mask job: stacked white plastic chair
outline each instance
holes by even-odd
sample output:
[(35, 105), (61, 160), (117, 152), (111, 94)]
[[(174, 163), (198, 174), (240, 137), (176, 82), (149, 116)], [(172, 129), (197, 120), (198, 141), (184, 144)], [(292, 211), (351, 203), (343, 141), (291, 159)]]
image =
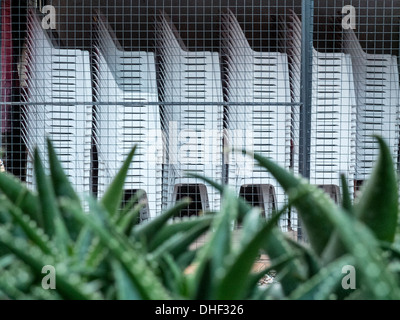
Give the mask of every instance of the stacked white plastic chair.
[(42, 158), (47, 171), (49, 167), (47, 152), (46, 137), (51, 139), (67, 175), (79, 194), (90, 193), (91, 156), (92, 114), (92, 93), (89, 52), (73, 49), (61, 49), (54, 46), (46, 30), (42, 29), (40, 17), (30, 10), (28, 17), (28, 31), (27, 35), (25, 70), (26, 87), (24, 87), (24, 98), (26, 102), (23, 113), (23, 123), (24, 127), (23, 138), (28, 149), (27, 182), (32, 188), (36, 185), (33, 170), (33, 152), (36, 145), (41, 152)]
[(223, 125), (223, 100), (219, 54), (214, 52), (188, 51), (174, 26), (165, 13), (161, 13), (158, 20), (156, 30), (157, 45), (160, 62), (160, 90), (164, 104), (164, 128), (166, 135), (166, 154), (167, 160), (164, 191), (166, 206), (171, 206), (176, 200), (177, 194), (180, 186), (198, 185), (200, 189), (202, 210), (218, 210), (220, 205), (220, 195), (216, 190), (201, 180), (196, 178), (187, 177), (188, 172), (194, 173), (205, 176), (218, 182), (222, 182), (222, 147)]
[[(288, 26), (293, 23), (293, 14), (288, 14), (290, 15), (279, 16), (279, 46), (280, 50), (286, 53), (288, 57), (289, 70), (290, 88), (291, 98), (292, 104), (291, 108), (292, 112), (291, 117), (291, 157), (292, 155), (291, 166), (294, 173), (299, 173), (299, 139), (300, 121), (301, 81), (301, 45), (296, 42), (298, 39), (292, 36), (294, 31), (293, 28)], [(293, 13), (290, 9), (289, 13)]]
[[(323, 53), (313, 49), (312, 78), (313, 85), (312, 96), (310, 174), (310, 183), (324, 187), (327, 190), (338, 191), (341, 184), (340, 179), (340, 174), (345, 174), (348, 181), (350, 192), (352, 192), (354, 184), (355, 160), (355, 136), (356, 104), (352, 63), (350, 55), (342, 53)], [(295, 13), (291, 12), (290, 20), (286, 24), (287, 31), (290, 38), (288, 47), (292, 52), (291, 66), (297, 76), (291, 81), (300, 81), (299, 73), (301, 69), (300, 52), (294, 52), (301, 50), (301, 22)], [(301, 88), (299, 83), (292, 87)], [(332, 196), (338, 197), (334, 193)]]
[(379, 147), (372, 135), (376, 134), (382, 136), (387, 142), (393, 156), (394, 163), (397, 163), (399, 128), (398, 122), (399, 116), (399, 82), (397, 56), (387, 54), (368, 54), (362, 48), (358, 39), (353, 30), (349, 29), (344, 32), (343, 45), (343, 52), (351, 55), (353, 66), (357, 97), (357, 110), (356, 169), (356, 180), (362, 181), (368, 178), (379, 153)]
[[(227, 66), (227, 132), (229, 147), (251, 151), (272, 159), (288, 170), (290, 165), (291, 99), (287, 54), (278, 52), (257, 52), (252, 49), (233, 12), (229, 11), (223, 17), (223, 47), (226, 52)], [(281, 208), (285, 203), (286, 197), (283, 190), (267, 170), (260, 168), (252, 158), (236, 152), (231, 152), (229, 160), (228, 183), (239, 193), (241, 187), (252, 186), (259, 187), (261, 200), (266, 214), (271, 214), (273, 209)], [(285, 227), (287, 217), (283, 217), (281, 221), (281, 227)]]
[(141, 214), (141, 219), (153, 218), (161, 213), (162, 189), (162, 138), (157, 86), (155, 56), (153, 52), (143, 51), (124, 51), (104, 17), (99, 15), (97, 19), (97, 42), (95, 48), (95, 87), (98, 104), (96, 110), (96, 122), (95, 138), (98, 150), (98, 195), (102, 196), (110, 183), (117, 173), (126, 157), (135, 144), (137, 149), (124, 186), (125, 192), (132, 193), (140, 190), (146, 192), (147, 205)]

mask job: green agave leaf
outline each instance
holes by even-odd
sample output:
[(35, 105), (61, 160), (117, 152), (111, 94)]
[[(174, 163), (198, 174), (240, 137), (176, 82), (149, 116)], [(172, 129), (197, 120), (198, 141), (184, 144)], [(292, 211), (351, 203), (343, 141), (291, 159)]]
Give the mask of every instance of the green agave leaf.
[(0, 301), (3, 300), (33, 300), (34, 298), (22, 291), (15, 287), (15, 285), (11, 284), (8, 278), (9, 277), (1, 277), (0, 280)]
[(225, 188), (223, 185), (216, 182), (209, 178), (195, 173), (190, 173), (190, 172), (186, 174), (188, 177), (196, 178), (202, 180), (207, 183), (214, 187), (216, 189), (222, 194), (224, 193)]
[(24, 185), (21, 181), (17, 179), (13, 176), (7, 173), (0, 173), (0, 191), (14, 204), (19, 207), (21, 211), (27, 214), (32, 220), (36, 222), (39, 227), (43, 227), (43, 217), (42, 217), (40, 205), (38, 197)]
[(348, 253), (348, 251), (346, 247), (343, 243), (339, 234), (338, 231), (334, 231), (329, 242), (328, 243), (325, 249), (321, 254), (320, 258), (322, 262), (323, 265), (327, 265), (334, 261), (336, 259)]
[[(112, 255), (121, 265), (128, 276), (131, 282), (135, 287), (142, 300), (164, 300), (170, 297), (151, 269), (148, 265), (142, 253), (136, 249), (133, 248), (129, 243), (125, 243), (123, 238), (115, 238), (107, 229), (102, 226), (90, 215), (84, 214), (77, 208), (73, 208), (73, 211), (76, 216), (76, 218), (86, 225), (90, 227), (93, 232), (98, 236), (103, 246), (107, 248)], [(96, 208), (96, 210), (102, 210), (101, 206), (94, 199), (89, 198), (91, 208)], [(67, 201), (64, 205), (71, 205)], [(131, 248), (128, 252), (126, 248)]]
[[(211, 179), (208, 178), (198, 174), (192, 173), (188, 173), (187, 176), (200, 179), (212, 186), (222, 194), (224, 193), (227, 187), (220, 184), (219, 184)], [(243, 198), (239, 197), (237, 201), (238, 201), (239, 210), (238, 211), (238, 215), (237, 219), (240, 221), (243, 220), (246, 215), (246, 213), (252, 209), (251, 205)]]
[(120, 208), (122, 198), (125, 179), (129, 170), (129, 167), (131, 163), (136, 150), (136, 145), (128, 155), (121, 168), (107, 189), (101, 200), (101, 202), (111, 217), (115, 216)]
[[(91, 217), (98, 225), (106, 230), (110, 233), (112, 237), (119, 240), (127, 246), (122, 249), (128, 251), (134, 248), (129, 240), (123, 232), (118, 231), (119, 226), (112, 222), (112, 219), (109, 218), (106, 209), (102, 207), (102, 204), (95, 201), (91, 198), (89, 198), (89, 204), (90, 212), (92, 213)], [(86, 258), (86, 265), (94, 268), (98, 266), (106, 257), (108, 251), (103, 245), (98, 237), (92, 237), (92, 242), (89, 248), (88, 254)], [(67, 200), (68, 199), (64, 199), (63, 205), (66, 206)], [(82, 211), (80, 215), (84, 214)]]
[(9, 200), (4, 194), (0, 194), (0, 225), (12, 224), (12, 220), (7, 210), (2, 205), (4, 201), (9, 201)]
[(57, 292), (53, 292), (56, 290), (45, 290), (40, 286), (36, 285), (31, 271), (26, 265), (13, 255), (14, 261), (15, 261), (11, 269), (1, 271), (0, 283), (0, 300), (4, 299), (21, 300), (52, 300), (60, 298)]
[(255, 290), (250, 299), (251, 300), (258, 300), (262, 301), (271, 300), (285, 300), (285, 298), (280, 286), (279, 283), (273, 283), (265, 287), (259, 287)]
[(336, 287), (340, 286), (342, 280), (344, 276), (342, 273), (342, 268), (347, 265), (355, 265), (355, 260), (349, 254), (338, 259), (327, 266), (321, 269), (321, 271), (306, 282), (299, 286), (290, 294), (289, 299), (292, 300), (327, 300), (332, 298), (332, 292), (334, 292)]
[(140, 200), (144, 194), (145, 194), (143, 190), (139, 190), (131, 197), (130, 197), (128, 202), (122, 209), (117, 211), (117, 214), (113, 217), (113, 221), (118, 225), (123, 224), (126, 231), (130, 230), (134, 225), (139, 223), (140, 211), (146, 204)]
[[(87, 254), (84, 259), (86, 267), (96, 268), (106, 259), (108, 252), (108, 248), (104, 247), (99, 238), (99, 237), (94, 234), (89, 226), (85, 225), (84, 229), (87, 229), (86, 242), (81, 244), (86, 245), (82, 250), (87, 249)], [(100, 203), (97, 203), (90, 198), (89, 203), (89, 210), (91, 217), (98, 225), (107, 230), (112, 229), (112, 223), (109, 216), (107, 212)], [(76, 210), (79, 208), (72, 203), (68, 205), (68, 199), (62, 199), (62, 206), (67, 210)], [(77, 213), (72, 211), (72, 215), (77, 215)], [(85, 214), (81, 209), (80, 215)], [(90, 247), (86, 247), (88, 245)]]
[(80, 198), (76, 193), (64, 171), (58, 157), (54, 147), (50, 139), (47, 139), (47, 148), (49, 160), (50, 168), (50, 176), (53, 184), (54, 192), (57, 198), (63, 197), (68, 198), (75, 201), (80, 204)]
[[(195, 259), (198, 253), (200, 246), (199, 247), (195, 247), (193, 248), (189, 251), (187, 251), (179, 256), (175, 260), (176, 265), (182, 270), (186, 270), (183, 272), (187, 272), (188, 268), (192, 267)], [(187, 295), (189, 294), (187, 291)]]
[(270, 284), (267, 288), (260, 292), (258, 300), (285, 300), (287, 299), (284, 294), (281, 287), (280, 283), (275, 282), (275, 283)]
[(262, 226), (246, 244), (242, 245), (239, 252), (225, 268), (223, 276), (217, 288), (217, 299), (224, 300), (243, 299), (244, 295), (247, 291), (248, 281), (248, 276), (257, 256), (272, 230), (276, 225), (280, 217), (284, 210), (282, 210), (276, 214)]
[(108, 253), (108, 250), (103, 246), (98, 237), (95, 237), (92, 242), (85, 260), (84, 260), (87, 267), (93, 268), (97, 268), (106, 257)]
[(344, 299), (347, 300), (360, 300), (365, 301), (370, 300), (374, 300), (373, 296), (372, 298), (370, 294), (370, 293), (362, 289), (364, 288), (360, 288), (356, 290), (354, 290)]
[(392, 257), (392, 259), (399, 259), (400, 261), (400, 248), (398, 243), (394, 243), (388, 242), (380, 241), (380, 246), (383, 251)]
[(177, 233), (165, 241), (164, 244), (159, 246), (151, 255), (157, 259), (167, 253), (173, 258), (176, 259), (180, 256), (184, 254), (188, 251), (191, 244), (202, 235), (206, 232), (208, 228), (208, 224), (203, 222), (202, 224), (200, 223), (195, 227), (186, 232)]
[[(9, 250), (4, 246), (3, 247), (0, 243), (0, 257), (2, 257), (9, 254)], [(7, 229), (6, 227), (5, 229)]]
[[(387, 269), (387, 262), (382, 257), (382, 253), (379, 247), (379, 244), (369, 228), (359, 221), (345, 212), (340, 208), (335, 208), (325, 203), (329, 200), (323, 197), (319, 197), (319, 206), (326, 208), (323, 212), (327, 220), (329, 220), (334, 227), (347, 250), (354, 258), (356, 263), (357, 271), (361, 278), (360, 280), (375, 299), (399, 299), (400, 295), (396, 276)], [(305, 185), (299, 185), (299, 193), (314, 193), (315, 189)]]
[(132, 234), (134, 238), (139, 239), (147, 243), (151, 242), (161, 228), (167, 223), (169, 219), (179, 214), (180, 211), (187, 206), (190, 202), (190, 198), (184, 198), (178, 202), (171, 208), (160, 215), (151, 220), (147, 222), (137, 226), (134, 230)]
[[(24, 240), (15, 238), (0, 228), (0, 243), (7, 247), (12, 253), (29, 266), (38, 277), (42, 276), (42, 268), (46, 265), (51, 265), (55, 266), (56, 264), (53, 258), (40, 252), (38, 248), (28, 245)], [(78, 281), (73, 283), (68, 280), (68, 277), (56, 269), (56, 291), (65, 299), (87, 300), (93, 298), (93, 297), (87, 295), (81, 288), (81, 279), (75, 279)]]
[(76, 260), (76, 262), (82, 262), (86, 261), (86, 259), (89, 253), (89, 250), (93, 242), (93, 235), (89, 227), (85, 226), (81, 229), (81, 231), (74, 244), (73, 249), (73, 256)]
[(140, 300), (140, 295), (136, 288), (130, 280), (130, 279), (126, 272), (118, 261), (114, 259), (111, 260), (111, 265), (113, 272), (115, 280), (116, 291), (118, 300)]
[[(75, 221), (76, 225), (79, 225), (79, 231), (74, 242), (71, 243), (71, 253), (72, 257), (76, 263), (80, 264), (96, 269), (103, 260), (107, 253), (107, 251), (101, 244), (97, 236), (95, 236), (90, 227), (85, 225), (75, 217), (77, 213), (75, 212), (79, 210), (81, 215), (86, 214), (83, 209), (80, 203), (68, 197), (60, 197), (58, 200), (61, 211)], [(93, 214), (89, 207), (89, 213), (92, 213), (92, 218), (97, 220), (96, 221), (104, 227), (108, 219), (108, 214), (102, 212), (102, 216), (99, 214)]]
[(140, 216), (140, 211), (142, 210), (143, 206), (144, 205), (138, 204), (130, 211), (126, 214), (127, 215), (122, 216), (120, 220), (116, 222), (117, 230), (122, 233), (129, 237), (131, 235), (133, 226), (136, 224)]
[(14, 219), (15, 223), (21, 226), (22, 229), (28, 238), (29, 239), (42, 250), (43, 253), (48, 254), (54, 254), (53, 250), (48, 244), (50, 243), (50, 239), (37, 225), (28, 215), (22, 213), (19, 208), (8, 202), (6, 198), (3, 203), (3, 204), (8, 210), (10, 214)]
[[(145, 194), (146, 193), (142, 190), (137, 190), (134, 195), (131, 196), (125, 206), (120, 210), (118, 211), (123, 215), (127, 214), (127, 213), (133, 209), (135, 205), (139, 204), (140, 200)], [(143, 205), (144, 207), (144, 204)]]
[(127, 236), (131, 236), (130, 235), (134, 226), (138, 223), (140, 215), (140, 212), (144, 206), (144, 204), (142, 203), (138, 203), (133, 207), (123, 212), (119, 218), (116, 222), (117, 230), (127, 235)]
[(0, 270), (4, 269), (10, 266), (15, 260), (15, 259), (14, 255), (10, 254), (6, 254), (8, 255), (1, 256), (0, 259)]
[[(283, 291), (287, 296), (296, 288), (302, 284), (306, 279), (319, 271), (320, 267), (320, 263), (319, 259), (312, 248), (306, 247), (300, 243), (295, 241), (284, 235), (279, 228), (274, 228), (271, 232), (263, 247), (273, 263), (275, 260), (279, 261), (282, 256), (294, 256), (297, 258), (292, 260), (286, 265), (282, 265), (278, 271), (280, 275), (282, 275), (280, 282)], [(291, 196), (287, 205), (288, 207), (294, 205), (296, 201), (300, 201), (304, 195), (304, 192), (297, 192), (295, 195)], [(321, 192), (319, 188), (317, 192)]]
[(54, 238), (57, 249), (59, 253), (66, 257), (68, 251), (67, 247), (70, 241), (68, 233), (60, 214), (54, 192), (49, 180), (45, 173), (42, 161), (41, 161), (38, 149), (35, 149), (34, 154), (34, 167), (39, 198), (41, 206), (44, 224), (44, 231), (50, 238)]
[[(281, 257), (294, 256), (299, 257), (299, 250), (292, 247), (289, 243), (284, 234), (279, 230), (275, 228), (269, 234), (263, 245), (263, 248), (271, 260), (271, 263), (275, 263), (276, 261), (280, 261)], [(279, 269), (275, 271), (280, 272), (285, 269), (285, 277), (282, 277), (281, 281), (282, 289), (287, 296), (289, 294), (304, 282), (307, 277), (307, 270), (303, 262), (298, 259), (291, 259), (287, 264), (279, 265)]]
[[(53, 145), (50, 139), (47, 139), (47, 147), (50, 170), (50, 177), (52, 184), (52, 189), (57, 200), (58, 199), (63, 198), (67, 198), (81, 205), (81, 201), (79, 197), (72, 186), (68, 178), (63, 169)], [(75, 241), (80, 231), (81, 225), (70, 215), (68, 211), (63, 210), (59, 209), (60, 211), (60, 216), (62, 219), (66, 229), (68, 230), (68, 236)], [(64, 228), (61, 226), (61, 222), (57, 222), (59, 228)]]
[(55, 233), (54, 228), (54, 221), (55, 221), (58, 209), (55, 203), (55, 200), (52, 188), (50, 188), (47, 178), (45, 174), (42, 162), (37, 148), (34, 151), (34, 167), (36, 179), (36, 183), (43, 217), (44, 227), (45, 232), (51, 239)]
[(148, 251), (151, 252), (164, 243), (168, 239), (175, 234), (183, 232), (187, 232), (194, 228), (195, 228), (199, 225), (203, 225), (209, 227), (210, 227), (213, 220), (213, 216), (203, 216), (195, 219), (192, 218), (190, 219), (172, 223), (164, 226), (154, 235), (154, 237), (148, 245)]
[[(311, 245), (318, 255), (320, 254), (326, 246), (333, 230), (333, 225), (325, 216), (324, 212), (327, 210), (333, 210), (336, 206), (330, 198), (328, 201), (328, 196), (315, 186), (309, 187), (313, 190), (306, 193), (300, 198), (298, 194), (299, 186), (305, 185), (309, 185), (307, 181), (296, 176), (268, 159), (257, 154), (253, 154), (254, 158), (260, 166), (268, 170), (274, 177), (286, 192), (290, 198), (293, 197), (299, 198), (294, 203), (308, 236)], [(325, 207), (321, 207), (321, 201), (318, 200), (322, 197), (326, 200), (322, 202)]]
[[(195, 246), (185, 251), (179, 251), (179, 255), (174, 252), (175, 256), (175, 260), (176, 264), (180, 267), (180, 269), (185, 271), (188, 267), (189, 269), (191, 265), (194, 265), (194, 262), (199, 250), (200, 250), (202, 245), (200, 242), (199, 244), (195, 244)], [(193, 230), (193, 231), (189, 233), (186, 237), (187, 238), (191, 236), (194, 238), (196, 236), (192, 236), (196, 231), (200, 233), (198, 230)]]
[(390, 261), (388, 265), (388, 269), (393, 273), (397, 274), (399, 277), (400, 271), (400, 262), (398, 261)]
[(343, 198), (342, 201), (342, 208), (347, 212), (349, 212), (349, 214), (353, 214), (353, 208), (352, 201), (350, 196), (348, 184), (345, 175), (341, 174), (340, 179), (341, 177), (342, 191)]
[(298, 253), (300, 258), (298, 259), (301, 260), (301, 265), (306, 265), (307, 269), (307, 277), (310, 277), (318, 273), (321, 268), (321, 263), (319, 257), (317, 257), (314, 251), (310, 248), (307, 246), (288, 237), (285, 237), (285, 239), (290, 246), (291, 246), (294, 251)]
[[(93, 235), (93, 233), (88, 226), (84, 225), (75, 243), (73, 250), (74, 254), (79, 254), (81, 260), (80, 261), (85, 263), (86, 267), (97, 268), (106, 257), (108, 250), (103, 246), (98, 237)], [(118, 226), (113, 224), (106, 210), (101, 208), (101, 204), (97, 204), (93, 207), (94, 201), (89, 201), (89, 207), (92, 219), (102, 227), (113, 233), (113, 236), (119, 238), (124, 237), (124, 233), (117, 232)], [(75, 202), (67, 198), (61, 198), (60, 200), (63, 210), (73, 216), (78, 214), (72, 210), (80, 210), (80, 215), (86, 214), (81, 208), (80, 206), (75, 205)], [(124, 249), (129, 250), (129, 247)]]
[(166, 284), (170, 291), (174, 293), (174, 297), (179, 298), (185, 296), (187, 293), (187, 284), (186, 279), (180, 268), (171, 255), (166, 254), (162, 257), (161, 266), (162, 272), (164, 276), (163, 277)]
[(226, 260), (231, 251), (232, 228), (234, 222), (239, 214), (239, 200), (230, 189), (225, 188), (220, 212), (215, 217), (212, 226), (213, 231), (209, 240), (199, 252), (199, 254), (195, 261), (197, 267), (191, 283), (191, 294), (194, 299), (216, 299), (214, 295), (216, 292), (214, 288), (218, 280), (218, 276), (224, 269), (226, 265)]
[(261, 213), (262, 213), (260, 208), (252, 208), (246, 215), (243, 220), (243, 222), (241, 230), (240, 239), (239, 245), (244, 246), (250, 242), (253, 238), (256, 233), (264, 222), (264, 219), (261, 218)]
[(152, 260), (158, 261), (162, 258), (165, 253), (169, 253), (170, 250), (179, 244), (182, 239), (184, 235), (181, 233), (177, 234), (174, 234), (169, 238), (161, 245), (149, 255), (151, 261)]
[(30, 290), (29, 295), (31, 298), (32, 296), (34, 300), (43, 300), (47, 301), (54, 300), (60, 300), (63, 298), (54, 290), (44, 290), (40, 287), (35, 287)]
[[(343, 244), (337, 232), (338, 231), (334, 231), (324, 251), (321, 255), (321, 259), (324, 265), (329, 264), (337, 258), (347, 253), (346, 247)], [(354, 215), (354, 211), (352, 203), (348, 189), (347, 181), (344, 175), (341, 175), (342, 191), (343, 194), (342, 209), (350, 215)]]
[(371, 175), (362, 191), (360, 198), (356, 202), (354, 208), (356, 216), (368, 226), (374, 233), (379, 240), (393, 242), (395, 237), (398, 218), (398, 187), (396, 175), (391, 154), (386, 142), (380, 137), (376, 136), (380, 149), (380, 153)]
[(276, 258), (274, 262), (271, 261), (271, 262), (270, 266), (258, 272), (249, 274), (248, 283), (248, 289), (249, 293), (244, 296), (246, 300), (248, 295), (250, 298), (254, 295), (253, 290), (258, 286), (258, 282), (267, 274), (268, 274), (273, 271), (273, 272), (277, 272), (277, 270), (284, 270), (285, 268), (290, 262), (291, 261), (297, 257), (293, 255), (294, 256), (282, 256), (277, 259)]
[[(380, 155), (369, 180), (363, 190), (363, 192), (357, 203), (352, 207), (350, 203), (346, 205), (347, 209), (345, 211), (353, 215), (353, 213), (371, 229), (379, 240), (392, 242), (395, 236), (398, 211), (397, 185), (395, 173), (390, 152), (383, 139), (377, 137), (380, 147)], [(322, 256), (323, 264), (328, 264), (349, 251), (344, 244), (340, 236), (339, 231), (335, 231)], [(346, 292), (341, 292), (337, 293), (342, 297)]]

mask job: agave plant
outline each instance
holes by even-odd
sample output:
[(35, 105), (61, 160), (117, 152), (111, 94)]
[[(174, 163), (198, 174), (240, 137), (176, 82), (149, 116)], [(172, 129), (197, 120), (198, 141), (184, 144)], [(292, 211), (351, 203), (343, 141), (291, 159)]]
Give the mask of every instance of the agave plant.
[[(88, 213), (66, 178), (50, 142), (49, 145), (50, 177), (45, 175), (38, 152), (34, 153), (38, 193), (33, 193), (9, 174), (0, 174), (0, 188), (2, 192), (0, 206), (0, 292), (7, 298), (116, 299), (345, 299), (400, 299), (398, 278), (400, 251), (397, 237), (398, 205), (397, 179), (389, 150), (382, 138), (377, 138), (380, 148), (380, 154), (373, 173), (357, 199), (352, 203), (344, 177), (342, 185), (343, 200), (340, 205), (335, 204), (323, 191), (259, 155), (253, 155), (260, 165), (270, 172), (288, 193), (289, 203), (277, 212), (267, 221), (243, 199), (237, 196), (226, 186), (220, 185), (204, 177), (200, 177), (221, 192), (223, 198), (220, 212), (184, 221), (171, 220), (189, 201), (185, 200), (155, 219), (141, 224), (135, 224), (141, 207), (137, 197), (121, 210), (121, 202), (124, 180), (134, 153), (131, 152), (102, 199), (88, 198), (89, 208)], [(296, 208), (309, 239), (308, 244), (290, 240), (277, 226), (278, 219), (289, 205)], [(56, 290), (44, 290), (40, 287), (41, 271), (44, 264), (55, 266), (57, 286)], [(344, 266), (353, 266), (356, 273), (356, 288), (347, 290), (342, 285), (343, 275), (342, 271)], [(258, 273), (252, 271), (253, 264), (262, 251), (269, 256), (272, 265)], [(266, 287), (259, 286), (257, 281), (272, 269), (277, 273), (277, 282)], [(242, 225), (238, 244), (233, 242), (234, 225), (238, 219)], [(207, 241), (198, 250), (190, 246), (207, 231)], [(184, 272), (189, 265), (196, 267), (190, 275)]]
[[(209, 228), (212, 218), (207, 216), (198, 219), (194, 222), (190, 220), (170, 223), (170, 218), (175, 216), (189, 201), (185, 199), (155, 219), (145, 224), (137, 224), (139, 213), (143, 205), (137, 201), (141, 195), (132, 198), (125, 208), (121, 208), (124, 181), (135, 150), (131, 151), (121, 169), (99, 202), (88, 196), (89, 212), (73, 189), (61, 167), (52, 144), (48, 141), (50, 176), (46, 175), (39, 153), (35, 150), (34, 163), (36, 180), (38, 188), (37, 193), (30, 190), (17, 179), (6, 173), (0, 175), (0, 188), (1, 192), (0, 209), (0, 297), (14, 299), (37, 298), (52, 299), (167, 299), (172, 296), (165, 286), (159, 271), (163, 254), (171, 257), (179, 268), (184, 269), (189, 265), (194, 256), (185, 254), (189, 245)], [(54, 266), (56, 290), (44, 290), (41, 285), (43, 266)]]
[[(397, 176), (389, 149), (382, 138), (376, 137), (380, 147), (380, 153), (371, 176), (353, 203), (350, 197), (345, 177), (342, 177), (342, 201), (340, 205), (335, 204), (329, 196), (316, 186), (311, 185), (305, 180), (282, 168), (272, 161), (257, 154), (252, 155), (261, 167), (269, 171), (277, 180), (288, 194), (289, 205), (295, 207), (309, 240), (307, 244), (295, 242), (286, 236), (276, 225), (277, 218), (284, 208), (269, 221), (261, 221), (256, 210), (249, 207), (244, 201), (233, 196), (227, 188), (206, 180), (222, 192), (224, 201), (218, 218), (214, 221), (213, 234), (209, 242), (198, 255), (198, 271), (193, 277), (191, 298), (198, 299), (326, 299), (400, 299), (400, 291), (398, 278), (400, 251), (396, 234), (399, 208)], [(231, 242), (230, 223), (237, 218), (243, 218), (245, 222), (239, 248), (233, 248)], [(271, 267), (258, 274), (251, 274), (250, 267), (258, 253), (263, 251), (270, 257)], [(256, 281), (268, 270), (275, 270), (277, 274), (277, 282), (265, 289), (256, 286)], [(352, 267), (357, 275), (355, 289), (343, 286), (344, 272), (348, 266)]]
[[(50, 140), (48, 144), (50, 170), (50, 176), (46, 176), (38, 151), (35, 152), (35, 173), (38, 187), (37, 194), (31, 191), (19, 181), (10, 175), (4, 173), (0, 177), (1, 202), (0, 209), (1, 224), (0, 229), (0, 290), (3, 298), (22, 299), (28, 298), (59, 299), (234, 299), (257, 298), (261, 296), (257, 282), (269, 269), (253, 275), (251, 268), (260, 251), (261, 246), (276, 223), (279, 214), (267, 222), (261, 219), (259, 210), (251, 207), (242, 199), (235, 196), (229, 189), (209, 181), (224, 194), (221, 212), (176, 222), (170, 220), (190, 201), (186, 198), (169, 210), (151, 221), (141, 224), (135, 224), (142, 206), (137, 201), (140, 195), (131, 200), (125, 208), (121, 209), (121, 203), (124, 181), (134, 154), (134, 148), (100, 201), (87, 197), (89, 209), (86, 213), (81, 200), (73, 189), (60, 165)], [(41, 287), (42, 271), (45, 265), (53, 266), (56, 271), (56, 290), (45, 290)], [(233, 245), (233, 224), (236, 219), (243, 219), (243, 228), (239, 245)], [(198, 250), (191, 247), (194, 242), (211, 228), (210, 236), (205, 245)], [(188, 275), (184, 272), (189, 265), (196, 266), (194, 273)]]
[[(280, 268), (283, 273), (281, 284), (285, 296), (290, 299), (396, 299), (400, 298), (398, 275), (398, 242), (395, 242), (399, 208), (398, 199), (398, 181), (389, 149), (382, 138), (376, 137), (380, 147), (380, 153), (373, 172), (357, 199), (352, 204), (346, 184), (346, 179), (342, 178), (342, 189), (343, 197), (341, 205), (337, 205), (320, 189), (284, 170), (269, 160), (254, 154), (254, 156), (261, 166), (270, 171), (286, 191), (301, 219), (309, 239), (309, 244), (305, 246), (288, 242), (278, 230), (274, 230), (264, 247), (273, 261), (287, 255), (299, 254), (298, 257)], [(357, 276), (356, 290), (345, 290), (341, 284), (343, 277), (342, 268), (348, 265), (353, 266)]]

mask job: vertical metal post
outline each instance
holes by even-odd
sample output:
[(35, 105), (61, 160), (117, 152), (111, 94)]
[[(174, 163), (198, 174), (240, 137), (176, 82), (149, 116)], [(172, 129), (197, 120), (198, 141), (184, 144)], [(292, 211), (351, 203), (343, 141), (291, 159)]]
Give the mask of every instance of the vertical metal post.
[[(311, 107), (312, 101), (312, 70), (313, 48), (313, 22), (314, 0), (302, 0), (302, 39), (301, 62), (301, 96), (299, 136), (299, 173), (305, 178), (310, 179), (310, 174), (311, 120), (312, 111)], [(298, 238), (300, 240), (304, 240), (303, 231), (301, 227), (301, 222), (299, 219)]]
[[(2, 123), (3, 115), (2, 113), (4, 100), (3, 95), (3, 90), (2, 85), (3, 87), (2, 78), (3, 80), (2, 73), (2, 68), (0, 65), (0, 150), (1, 152), (3, 138), (2, 131)], [(1, 55), (2, 47), (2, 33), (3, 29), (1, 25), (2, 23), (2, 10), (3, 2), (4, 1), (0, 0), (0, 62), (2, 59)]]
[(314, 0), (302, 0), (302, 41), (301, 74), (301, 95), (300, 118), (300, 129), (299, 136), (300, 134), (299, 149), (299, 168), (300, 174), (306, 178), (310, 178), (310, 153), (311, 131), (311, 114), (312, 92), (312, 66), (313, 44), (313, 18)]

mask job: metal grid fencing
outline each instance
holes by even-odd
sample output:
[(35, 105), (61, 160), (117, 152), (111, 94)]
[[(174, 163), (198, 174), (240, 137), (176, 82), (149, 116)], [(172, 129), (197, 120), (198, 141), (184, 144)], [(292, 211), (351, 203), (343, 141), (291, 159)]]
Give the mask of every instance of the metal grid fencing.
[[(351, 192), (355, 196), (360, 185), (368, 178), (377, 154), (377, 146), (371, 135), (380, 134), (388, 141), (396, 165), (399, 157), (399, 1), (279, 0), (246, 1), (220, 0), (196, 2), (167, 0), (136, 1), (130, 0), (99, 1), (21, 1), (1, 0), (1, 110), (2, 156), (6, 169), (18, 176), (34, 189), (35, 185), (33, 170), (34, 148), (40, 148), (42, 159), (46, 159), (46, 137), (52, 140), (69, 177), (79, 194), (91, 193), (100, 198), (132, 147), (138, 145), (125, 185), (125, 202), (135, 195), (147, 203), (141, 213), (141, 221), (153, 218), (187, 195), (193, 200), (180, 216), (201, 215), (208, 211), (218, 211), (221, 205), (220, 193), (198, 176), (204, 176), (231, 187), (234, 192), (261, 209), (261, 214), (267, 218), (287, 202), (287, 196), (274, 178), (266, 171), (258, 167), (252, 157), (232, 150), (246, 150), (264, 155), (287, 169), (303, 176), (329, 193), (337, 203), (341, 198), (340, 174), (344, 174)], [(295, 210), (289, 210), (278, 222), (283, 230), (302, 234)]]

